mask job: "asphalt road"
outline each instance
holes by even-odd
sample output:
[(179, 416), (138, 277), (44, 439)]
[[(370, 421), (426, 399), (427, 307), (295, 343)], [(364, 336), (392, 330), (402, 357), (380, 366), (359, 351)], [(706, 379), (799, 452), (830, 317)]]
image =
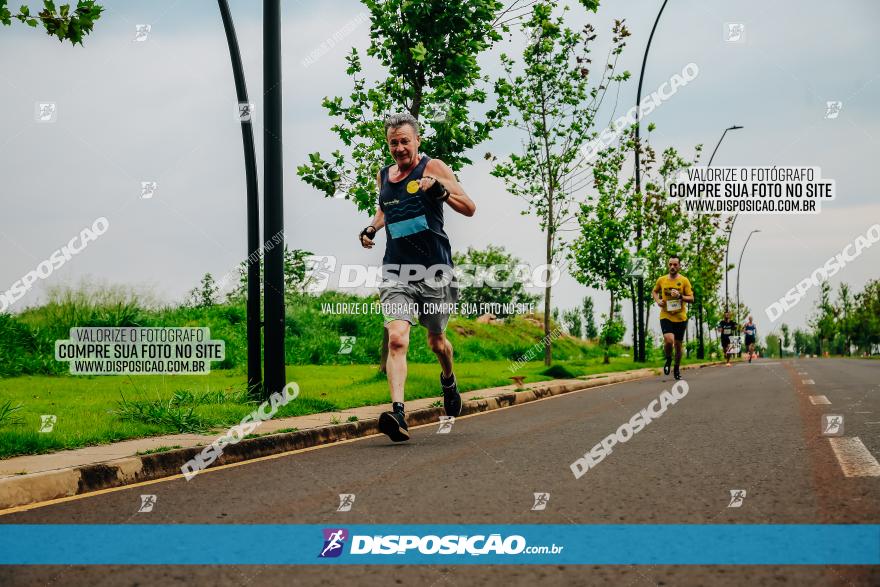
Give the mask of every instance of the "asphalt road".
[[(289, 524), (508, 523), (602, 524), (679, 523), (880, 523), (880, 477), (846, 476), (828, 438), (821, 436), (822, 413), (844, 415), (846, 437), (859, 437), (875, 458), (880, 458), (880, 362), (863, 360), (760, 360), (755, 363), (687, 371), (688, 395), (578, 480), (569, 465), (675, 382), (665, 377), (596, 388), (456, 420), (450, 434), (437, 434), (437, 425), (413, 429), (410, 443), (394, 444), (379, 436), (208, 472), (187, 483), (180, 479), (112, 491), (0, 516), (0, 523), (254, 523)], [(0, 567), (0, 585), (261, 585), (265, 584), (332, 585), (418, 584), (424, 587), (439, 585), (790, 585), (880, 585), (879, 567), (753, 566), (435, 566), (344, 566), (324, 567), (232, 566)], [(341, 492), (357, 495), (351, 512), (336, 512)], [(157, 495), (155, 510), (138, 514), (142, 494)], [(550, 493), (547, 509), (533, 512), (534, 492)], [(741, 507), (729, 508), (731, 489), (747, 491)], [(813, 405), (809, 397), (824, 394), (831, 405)]]

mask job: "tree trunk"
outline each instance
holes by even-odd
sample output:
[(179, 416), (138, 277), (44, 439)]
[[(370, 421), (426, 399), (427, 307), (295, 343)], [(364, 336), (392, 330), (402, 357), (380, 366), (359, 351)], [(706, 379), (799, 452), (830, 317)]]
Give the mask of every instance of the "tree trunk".
[[(552, 361), (552, 342), (550, 338), (551, 288), (548, 274), (548, 280), (545, 286), (544, 315), (544, 336), (545, 340), (544, 351), (544, 362), (545, 366), (550, 366)], [(546, 261), (549, 269), (552, 257), (552, 233), (548, 225), (546, 247)]]
[(632, 356), (634, 361), (637, 361), (638, 345), (638, 336), (637, 303), (634, 285), (630, 282), (630, 294), (633, 319), (633, 328), (632, 337), (633, 341), (632, 350)]
[[(615, 296), (613, 291), (610, 291), (610, 306), (608, 324), (613, 324), (615, 317)], [(603, 364), (610, 364), (610, 353), (609, 355), (610, 345), (608, 340), (605, 336), (604, 345), (604, 353)]]

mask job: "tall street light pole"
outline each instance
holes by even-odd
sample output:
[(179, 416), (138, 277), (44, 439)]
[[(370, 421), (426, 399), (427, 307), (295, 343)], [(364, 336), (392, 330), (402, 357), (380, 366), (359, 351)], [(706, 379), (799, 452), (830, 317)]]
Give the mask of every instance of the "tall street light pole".
[[(219, 7), (229, 49), (238, 103), (245, 161), (247, 204), (247, 307), (246, 314), (247, 336), (247, 387), (250, 394), (261, 395), (262, 373), (261, 354), (260, 289), (260, 276), (259, 253), (260, 242), (259, 225), (259, 196), (254, 137), (252, 122), (253, 114), (250, 110), (248, 95), (237, 38), (227, 0), (218, 0)], [(247, 113), (241, 111), (242, 107), (247, 108)]]
[[(733, 227), (738, 216), (738, 212), (734, 216), (728, 229), (728, 234), (725, 253), (725, 310), (728, 310), (729, 297), (728, 293), (729, 251), (730, 241), (732, 234)], [(735, 125), (725, 130), (714, 151), (707, 167), (710, 167), (713, 158), (728, 130), (736, 130), (744, 127)]]
[(263, 0), (263, 74), (265, 113), (264, 142), (264, 233), (266, 241), (274, 243), (272, 248), (264, 252), (264, 313), (265, 317), (264, 336), (264, 397), (280, 391), (286, 383), (284, 338), (285, 330), (283, 259), (284, 247), (283, 218), (282, 102), (281, 41), (281, 21), (280, 0)]
[[(701, 244), (703, 236), (701, 231), (702, 227), (701, 216), (697, 216), (697, 251), (698, 273), (700, 288), (698, 289), (697, 310), (697, 334), (698, 344), (697, 357), (702, 360), (705, 355), (703, 323), (703, 304), (702, 297), (703, 279), (701, 249)], [(712, 163), (720, 145), (728, 131), (741, 129), (744, 127), (737, 125), (733, 125), (724, 130), (713, 152), (707, 165), (707, 168), (711, 167)], [(727, 272), (726, 253), (725, 256), (725, 297), (727, 300), (727, 293), (726, 284)], [(729, 246), (729, 234), (727, 243)], [(725, 299), (725, 310), (727, 303)]]
[[(635, 146), (634, 152), (635, 156), (635, 191), (639, 204), (639, 212), (641, 208), (640, 159), (640, 106), (643, 81), (646, 64), (651, 42), (663, 11), (668, 0), (664, 0), (658, 13), (648, 39), (641, 68), (637, 91), (636, 111)], [(645, 295), (644, 286), (644, 277), (640, 275), (637, 279), (637, 298), (638, 302), (637, 317), (634, 316), (635, 330), (637, 337), (637, 347), (634, 351), (636, 362), (645, 362), (645, 342), (646, 334), (644, 326)], [(637, 251), (641, 251), (642, 243), (642, 232), (641, 217), (639, 217), (637, 228)]]
[(746, 247), (752, 235), (761, 231), (760, 229), (756, 229), (750, 232), (743, 246), (737, 267), (737, 276), (736, 293), (737, 301), (735, 321), (736, 320), (738, 326), (739, 324), (739, 317), (738, 313), (740, 308), (740, 297), (739, 292), (740, 276), (742, 264), (742, 261)]

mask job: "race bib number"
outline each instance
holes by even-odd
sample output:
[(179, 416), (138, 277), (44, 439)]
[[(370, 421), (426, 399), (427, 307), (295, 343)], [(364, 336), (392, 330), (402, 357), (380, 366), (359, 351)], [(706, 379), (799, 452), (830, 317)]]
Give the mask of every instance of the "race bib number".
[(729, 335), (732, 333), (732, 329), (730, 328), (724, 328), (723, 327), (722, 332), (725, 335)]
[(671, 299), (666, 301), (666, 310), (670, 312), (676, 312), (682, 310), (682, 303), (680, 299)]

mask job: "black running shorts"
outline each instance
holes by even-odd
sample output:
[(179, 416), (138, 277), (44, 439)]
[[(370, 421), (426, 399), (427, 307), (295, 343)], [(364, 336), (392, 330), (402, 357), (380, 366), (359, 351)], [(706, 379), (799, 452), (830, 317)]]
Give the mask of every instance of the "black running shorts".
[(675, 341), (683, 341), (687, 324), (687, 320), (675, 322), (665, 318), (660, 320), (662, 333), (665, 334), (673, 333)]

